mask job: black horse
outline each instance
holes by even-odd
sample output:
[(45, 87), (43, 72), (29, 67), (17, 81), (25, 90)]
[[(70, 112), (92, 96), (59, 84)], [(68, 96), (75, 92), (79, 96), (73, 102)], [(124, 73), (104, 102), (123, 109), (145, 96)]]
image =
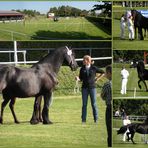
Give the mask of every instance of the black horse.
[(132, 123), (128, 125), (124, 126), (121, 127), (117, 132), (117, 134), (124, 134), (127, 130), (128, 129), (129, 130), (126, 135), (127, 135), (128, 139), (127, 138), (128, 142), (130, 139), (134, 145), (135, 143), (133, 139), (136, 132), (140, 134), (145, 134), (143, 135), (148, 134), (148, 116), (144, 123)]
[(145, 81), (146, 80), (148, 80), (148, 70), (146, 69), (145, 68), (144, 62), (141, 60), (139, 61), (138, 62), (137, 67), (137, 71), (139, 79), (138, 84), (139, 88), (141, 89), (140, 81), (141, 83), (141, 80), (144, 84), (147, 92), (148, 90), (147, 85)]
[(134, 21), (135, 33), (135, 37), (136, 35), (136, 28), (138, 28), (138, 33), (140, 40), (144, 40), (142, 29), (144, 29), (146, 31), (148, 28), (148, 18), (144, 17), (141, 13), (136, 10), (131, 10), (131, 13)]
[[(9, 107), (10, 107), (15, 123), (19, 123), (15, 114), (14, 110), (14, 106), (16, 98), (17, 97), (22, 98), (31, 97), (35, 97), (35, 105), (37, 101), (37, 100), (41, 98), (43, 95), (44, 101), (44, 105), (42, 113), (43, 123), (44, 124), (50, 124), (51, 122), (48, 115), (49, 107), (51, 102), (51, 98), (52, 92), (57, 83), (57, 79), (56, 77), (61, 65), (65, 61), (67, 65), (71, 66), (71, 70), (75, 70), (78, 66), (75, 60), (73, 52), (67, 46), (56, 49), (52, 52), (35, 64), (30, 68), (19, 68), (14, 66), (6, 65), (0, 65), (0, 91), (2, 91), (2, 93), (4, 101), (3, 101), (1, 106), (0, 123), (3, 123), (3, 115), (4, 109), (8, 102), (10, 101)], [(36, 123), (37, 121), (33, 119), (38, 119), (38, 115), (37, 114), (38, 111), (35, 107), (32, 119), (32, 123)]]

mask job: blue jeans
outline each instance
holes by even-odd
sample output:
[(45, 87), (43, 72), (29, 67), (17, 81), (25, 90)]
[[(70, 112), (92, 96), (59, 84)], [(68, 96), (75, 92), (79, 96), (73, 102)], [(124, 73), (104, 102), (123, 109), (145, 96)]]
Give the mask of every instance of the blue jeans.
[(82, 117), (82, 122), (86, 122), (87, 110), (88, 95), (90, 95), (92, 109), (93, 113), (94, 121), (96, 122), (98, 119), (98, 110), (96, 100), (96, 88), (82, 88), (82, 114), (81, 119)]

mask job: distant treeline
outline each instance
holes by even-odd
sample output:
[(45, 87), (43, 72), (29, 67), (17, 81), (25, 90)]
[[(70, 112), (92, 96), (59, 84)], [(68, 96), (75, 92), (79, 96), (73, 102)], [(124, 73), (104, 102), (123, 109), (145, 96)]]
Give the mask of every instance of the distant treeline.
[(113, 100), (113, 113), (115, 113), (115, 111), (122, 108), (123, 109), (124, 109), (127, 115), (138, 115), (147, 116), (148, 114), (148, 100), (141, 100), (143, 99), (139, 100), (131, 100), (123, 99), (119, 99), (117, 100)]
[(50, 8), (50, 9), (48, 13), (53, 13), (57, 16), (62, 16), (60, 17), (65, 16), (75, 16), (73, 17), (80, 16), (84, 16), (88, 15), (89, 11), (85, 10), (82, 10), (74, 7), (68, 6), (59, 6), (61, 7), (56, 8), (58, 7), (54, 7)]

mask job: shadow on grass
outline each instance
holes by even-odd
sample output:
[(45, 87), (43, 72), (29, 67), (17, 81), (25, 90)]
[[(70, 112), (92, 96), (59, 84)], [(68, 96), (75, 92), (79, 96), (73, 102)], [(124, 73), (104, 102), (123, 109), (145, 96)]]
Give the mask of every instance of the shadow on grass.
[(67, 39), (66, 40), (72, 39), (77, 40), (81, 39), (86, 40), (108, 40), (112, 39), (108, 37), (104, 37), (97, 35), (99, 36), (91, 36), (85, 33), (81, 32), (77, 32), (73, 31), (69, 32), (68, 31), (66, 32), (50, 31), (48, 31), (40, 30), (36, 32), (35, 35), (34, 35), (30, 38), (33, 40), (54, 40), (58, 39), (62, 40), (65, 39), (63, 40)]
[[(106, 23), (102, 20), (103, 21), (97, 21), (99, 22), (95, 21), (89, 17), (84, 17), (95, 26), (101, 30), (102, 30), (109, 35), (111, 35), (112, 31), (111, 27), (112, 29), (111, 20), (110, 18), (110, 23)], [(98, 19), (99, 19), (99, 18), (98, 17)]]
[(13, 122), (5, 122), (2, 124), (0, 124), (1, 125), (18, 125), (22, 124), (27, 123), (31, 125), (30, 122), (31, 121), (19, 121), (19, 123), (17, 124), (12, 121)]

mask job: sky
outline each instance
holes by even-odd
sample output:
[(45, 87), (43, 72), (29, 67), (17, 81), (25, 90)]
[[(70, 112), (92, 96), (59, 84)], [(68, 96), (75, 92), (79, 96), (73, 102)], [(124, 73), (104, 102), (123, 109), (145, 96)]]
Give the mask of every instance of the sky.
[(18, 9), (21, 10), (26, 9), (39, 11), (41, 13), (47, 13), (51, 7), (58, 7), (62, 5), (70, 6), (78, 8), (83, 10), (83, 9), (87, 10), (91, 10), (95, 4), (99, 4), (99, 2), (91, 1), (55, 1), (57, 2), (51, 1), (38, 1), (40, 2), (36, 1), (0, 1), (0, 10), (9, 10), (16, 9), (14, 10)]

